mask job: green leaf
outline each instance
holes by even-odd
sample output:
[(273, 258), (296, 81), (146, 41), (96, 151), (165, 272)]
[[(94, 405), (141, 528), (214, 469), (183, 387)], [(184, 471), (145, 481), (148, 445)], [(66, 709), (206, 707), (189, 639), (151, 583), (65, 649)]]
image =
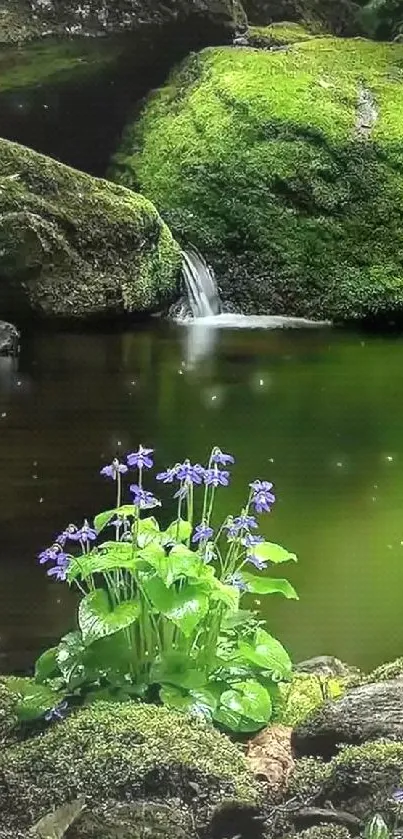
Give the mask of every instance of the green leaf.
[(242, 571), (242, 577), (250, 593), (267, 594), (279, 593), (288, 599), (299, 599), (295, 590), (291, 584), (285, 579), (280, 579), (263, 576), (259, 577), (248, 572)]
[(82, 556), (73, 558), (70, 562), (67, 572), (67, 579), (69, 583), (73, 582), (77, 578), (84, 580), (93, 575), (99, 573), (103, 573), (117, 569), (125, 569), (133, 573), (136, 566), (136, 561), (133, 557), (131, 544), (127, 543), (111, 542), (102, 544), (99, 549)]
[(80, 603), (78, 613), (78, 620), (85, 646), (96, 640), (115, 633), (129, 626), (138, 619), (140, 609), (139, 604), (134, 600), (123, 601), (113, 608), (110, 603), (107, 593), (102, 589), (96, 589), (85, 596)]
[(292, 668), (292, 664), (289, 656), (287, 652), (280, 642), (263, 629), (258, 629), (256, 633), (254, 645), (240, 641), (238, 647), (240, 657), (261, 669), (273, 673), (277, 678), (286, 679), (290, 679)]
[(174, 623), (183, 633), (186, 637), (190, 636), (206, 614), (209, 603), (205, 586), (186, 583), (178, 590), (173, 585), (169, 590), (157, 576), (144, 581), (145, 590), (155, 609)]
[(37, 684), (33, 679), (14, 677), (8, 677), (7, 684), (9, 688), (18, 698), (16, 710), (17, 715), (20, 721), (25, 722), (31, 721), (39, 718), (45, 714), (48, 710), (56, 706), (62, 698), (64, 694), (53, 691), (48, 687), (42, 684)]
[(162, 540), (163, 544), (185, 542), (189, 539), (192, 531), (192, 527), (190, 522), (182, 519), (178, 519), (171, 523), (167, 529), (162, 533)]
[(253, 546), (253, 555), (264, 561), (269, 561), (276, 564), (289, 561), (297, 562), (297, 557), (295, 553), (291, 553), (281, 546), (270, 542), (263, 542)]
[(217, 706), (218, 699), (207, 689), (192, 690), (191, 692), (186, 694), (174, 687), (170, 686), (163, 686), (160, 691), (160, 698), (164, 705), (193, 714), (200, 715), (211, 719), (214, 712)]
[(238, 589), (233, 586), (224, 584), (221, 581), (214, 577), (212, 580), (212, 590), (211, 599), (214, 601), (220, 601), (231, 610), (235, 611), (238, 609), (240, 597), (240, 593)]
[(201, 687), (205, 682), (205, 676), (200, 670), (196, 669), (194, 661), (187, 655), (178, 651), (173, 651), (166, 654), (162, 660), (155, 662), (150, 673), (150, 683), (164, 684), (168, 684), (188, 690)]
[(184, 577), (188, 577), (197, 580), (200, 575), (202, 567), (202, 563), (200, 558), (196, 552), (192, 551), (184, 545), (175, 545), (169, 553), (166, 564), (166, 573), (164, 579), (167, 586), (171, 586), (174, 581)]
[(221, 694), (219, 707), (214, 714), (214, 719), (234, 731), (241, 732), (255, 731), (267, 724), (271, 718), (272, 706), (270, 695), (266, 689), (253, 679), (234, 684), (231, 688)]
[(139, 520), (137, 524), (137, 542), (140, 548), (144, 548), (146, 546), (155, 542), (159, 543), (161, 539), (160, 528), (157, 520), (153, 517), (147, 517), (147, 518)]
[(66, 681), (69, 685), (69, 687), (73, 688), (79, 685), (84, 681), (85, 671), (84, 661), (86, 650), (81, 633), (77, 631), (69, 633), (62, 638), (57, 649), (56, 658), (58, 666)]
[(40, 684), (59, 675), (60, 677), (60, 673), (57, 661), (57, 647), (52, 647), (45, 651), (37, 660), (35, 666), (35, 681)]
[(102, 512), (95, 516), (94, 521), (94, 527), (97, 533), (99, 534), (111, 520), (116, 513), (115, 509)]
[(133, 505), (123, 505), (116, 509), (116, 514), (121, 518), (126, 518), (135, 517), (137, 514), (138, 508)]

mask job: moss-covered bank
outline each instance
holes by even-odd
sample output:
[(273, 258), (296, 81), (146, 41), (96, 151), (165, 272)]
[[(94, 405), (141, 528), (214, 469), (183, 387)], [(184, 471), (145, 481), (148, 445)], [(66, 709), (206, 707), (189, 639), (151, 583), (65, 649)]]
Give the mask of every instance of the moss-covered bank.
[(248, 49), (209, 49), (188, 60), (171, 78), (168, 84), (149, 99), (139, 122), (128, 127), (114, 165), (114, 177), (123, 184), (140, 190), (155, 202), (175, 233), (197, 245), (214, 265), (225, 294), (246, 311), (348, 320), (401, 317), (403, 313), (403, 127), (401, 115), (403, 44), (380, 44), (358, 39), (344, 40), (328, 38), (312, 38), (275, 53)]
[(83, 174), (18, 145), (0, 139), (0, 312), (5, 316), (20, 318), (24, 317), (93, 318), (154, 311), (175, 298), (181, 252), (150, 201), (122, 188)]
[(133, 803), (156, 799), (169, 802), (176, 798), (180, 805), (188, 805), (196, 824), (208, 819), (215, 805), (236, 800), (255, 806), (259, 798), (259, 791), (240, 748), (205, 723), (165, 709), (131, 703), (122, 705), (100, 703), (77, 713), (61, 724), (55, 725), (50, 731), (3, 751), (0, 757), (0, 826), (20, 828), (29, 827), (54, 808), (85, 795), (89, 812), (99, 816), (99, 807), (107, 802)]

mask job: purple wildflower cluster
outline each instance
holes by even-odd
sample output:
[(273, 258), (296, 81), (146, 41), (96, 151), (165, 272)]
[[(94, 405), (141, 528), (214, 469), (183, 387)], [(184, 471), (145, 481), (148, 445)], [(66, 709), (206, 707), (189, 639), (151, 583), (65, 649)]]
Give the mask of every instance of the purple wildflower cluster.
[[(223, 527), (229, 541), (237, 540), (246, 550), (246, 560), (252, 564), (260, 571), (268, 566), (254, 551), (257, 545), (265, 540), (254, 532), (259, 527), (255, 517), (248, 512), (250, 507), (257, 513), (270, 512), (276, 496), (272, 492), (273, 484), (267, 481), (256, 480), (249, 484), (251, 490), (247, 507), (236, 517), (229, 517)], [(185, 498), (191, 487), (203, 486), (214, 489), (229, 485), (230, 473), (225, 467), (235, 462), (233, 456), (215, 447), (212, 452), (207, 468), (198, 463), (192, 463), (187, 459), (157, 474), (155, 479), (166, 484), (176, 483), (179, 487), (174, 497)], [(148, 510), (162, 505), (153, 493), (144, 489), (142, 485), (142, 472), (153, 467), (153, 449), (140, 445), (137, 451), (127, 454), (125, 464), (116, 457), (100, 470), (101, 475), (117, 482), (118, 492), (118, 499), (120, 499), (121, 483), (122, 476), (132, 469), (138, 469), (138, 482), (131, 484), (129, 488), (132, 495), (132, 504), (142, 510)], [(61, 581), (66, 580), (69, 563), (72, 557), (65, 548), (68, 542), (75, 543), (81, 547), (82, 553), (87, 553), (97, 538), (95, 530), (86, 519), (80, 529), (72, 524), (56, 537), (53, 545), (38, 555), (40, 564), (50, 564), (46, 574)], [(191, 543), (196, 544), (206, 553), (206, 561), (210, 561), (214, 555), (214, 547), (210, 541), (214, 536), (214, 531), (210, 524), (210, 514), (204, 519), (205, 509), (202, 520), (194, 529)], [(129, 531), (122, 519), (118, 518), (112, 523), (118, 533), (123, 525), (123, 534), (120, 539), (131, 538)], [(245, 591), (241, 575), (235, 573), (231, 578), (231, 584)]]

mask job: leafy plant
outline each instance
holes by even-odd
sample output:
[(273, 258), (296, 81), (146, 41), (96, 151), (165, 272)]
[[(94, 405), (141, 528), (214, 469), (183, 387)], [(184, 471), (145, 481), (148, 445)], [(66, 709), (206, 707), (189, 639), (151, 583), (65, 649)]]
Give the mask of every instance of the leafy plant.
[[(255, 614), (241, 608), (240, 602), (246, 593), (263, 595), (277, 593), (287, 598), (298, 598), (288, 580), (256, 574), (271, 565), (297, 560), (294, 554), (254, 533), (258, 527), (254, 513), (270, 512), (275, 499), (271, 482), (256, 480), (251, 483), (245, 506), (236, 517), (228, 516), (220, 525), (215, 520), (214, 503), (217, 490), (228, 485), (230, 477), (227, 465), (235, 460), (215, 446), (206, 468), (187, 460), (156, 475), (157, 481), (176, 485), (177, 517), (165, 530), (149, 512), (162, 504), (143, 484), (144, 471), (153, 468), (152, 450), (140, 446), (138, 451), (129, 455), (125, 464), (116, 459), (100, 472), (116, 484), (116, 506), (95, 516), (93, 527), (86, 520), (80, 529), (71, 524), (39, 558), (40, 563), (49, 564), (47, 574), (78, 588), (81, 595), (77, 618), (78, 628), (61, 639), (58, 646), (46, 651), (36, 663), (35, 682), (55, 692), (56, 701), (53, 718), (62, 718), (60, 697), (70, 695), (85, 703), (101, 699), (159, 701), (169, 706), (207, 716), (225, 728), (237, 732), (257, 731), (270, 720), (280, 681), (287, 681), (291, 674), (291, 660), (281, 643), (269, 634)], [(130, 485), (131, 504), (123, 503), (123, 477), (131, 468), (137, 471), (137, 482)], [(202, 490), (200, 522), (195, 525), (196, 489)], [(101, 540), (105, 531), (113, 535)]]

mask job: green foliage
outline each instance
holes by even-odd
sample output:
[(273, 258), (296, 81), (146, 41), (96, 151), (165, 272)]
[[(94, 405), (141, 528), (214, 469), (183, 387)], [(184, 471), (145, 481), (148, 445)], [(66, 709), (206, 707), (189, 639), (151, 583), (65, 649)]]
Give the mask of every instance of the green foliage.
[[(403, 45), (321, 37), (295, 43), (289, 50), (272, 52), (229, 48), (208, 49), (186, 61), (162, 89), (150, 97), (138, 122), (128, 127), (113, 169), (114, 179), (140, 190), (155, 202), (177, 236), (195, 243), (215, 267), (223, 294), (247, 311), (349, 320), (397, 316), (403, 308), (403, 277), (399, 253), (402, 249), (403, 131), (400, 117)], [(379, 114), (369, 139), (363, 140), (357, 136), (357, 103), (361, 85), (371, 91)]]
[[(204, 715), (218, 724), (237, 732), (255, 731), (269, 722), (273, 712), (272, 699), (278, 691), (278, 683), (291, 679), (291, 659), (281, 643), (267, 632), (253, 614), (240, 608), (241, 597), (246, 593), (279, 594), (289, 599), (297, 599), (296, 592), (287, 580), (262, 576), (246, 571), (251, 565), (261, 569), (296, 560), (296, 556), (277, 544), (255, 540), (249, 528), (258, 526), (251, 512), (255, 502), (253, 485), (239, 518), (228, 516), (221, 524), (214, 519), (215, 485), (206, 481), (202, 501), (202, 524), (194, 527), (195, 501), (193, 481), (179, 479), (180, 489), (177, 518), (163, 531), (153, 516), (142, 517), (142, 498), (146, 509), (160, 505), (158, 500), (142, 489), (142, 472), (139, 468), (138, 500), (122, 506), (122, 478), (115, 461), (107, 470), (116, 475), (117, 507), (96, 515), (93, 530), (86, 522), (81, 535), (70, 528), (68, 538), (81, 547), (81, 554), (65, 554), (58, 542), (48, 552), (57, 565), (53, 570), (81, 593), (77, 617), (78, 629), (62, 638), (58, 646), (43, 653), (36, 665), (34, 688), (55, 697), (46, 707), (57, 707), (61, 691), (80, 702), (91, 703), (107, 698), (122, 701), (132, 698), (151, 700), (158, 698), (170, 707)], [(204, 476), (219, 475), (214, 459), (221, 450), (214, 448)], [(113, 527), (116, 540), (106, 539), (93, 546), (96, 536)], [(266, 488), (267, 498), (275, 499)]]
[(363, 28), (370, 37), (382, 40), (392, 39), (397, 37), (403, 35), (403, 4), (402, 0), (371, 0), (360, 10), (360, 18)]
[(293, 727), (305, 720), (308, 715), (323, 704), (327, 699), (336, 699), (345, 694), (347, 679), (319, 676), (314, 674), (294, 673), (291, 682), (280, 686), (281, 702), (281, 713), (280, 718), (282, 723)]

